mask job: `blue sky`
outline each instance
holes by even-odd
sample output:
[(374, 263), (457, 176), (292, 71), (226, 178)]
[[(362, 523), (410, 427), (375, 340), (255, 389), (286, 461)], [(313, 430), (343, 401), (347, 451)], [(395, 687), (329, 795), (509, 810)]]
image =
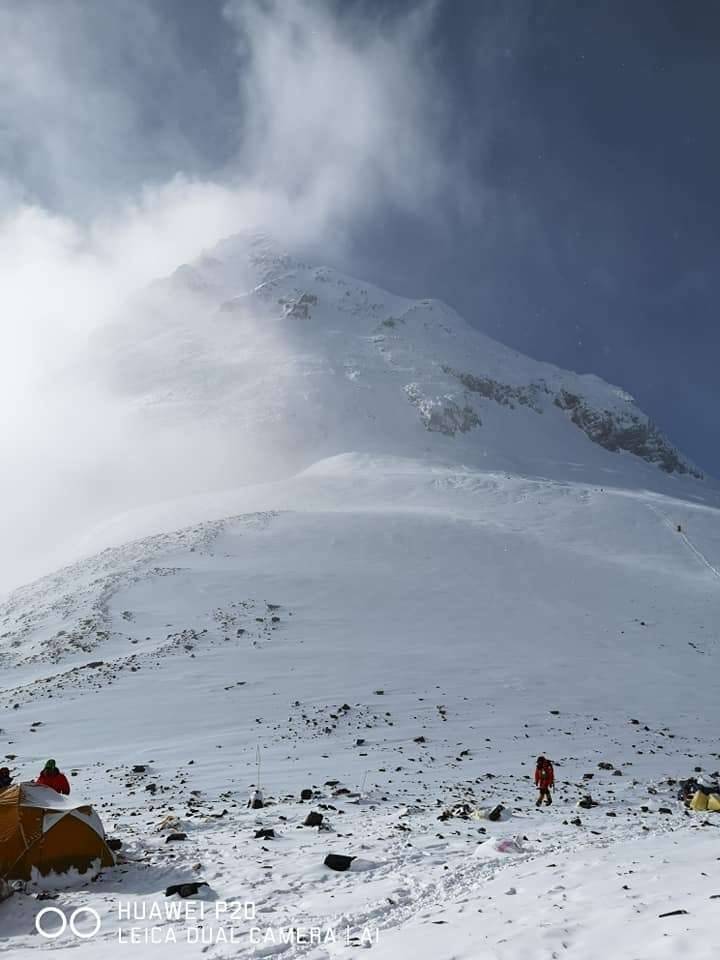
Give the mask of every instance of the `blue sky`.
[[(30, 0), (20, 5), (0, 0), (0, 24), (9, 54), (0, 70), (0, 211), (8, 224), (31, 209), (85, 239), (126, 209), (178, 177), (232, 191), (247, 178), (283, 202), (315, 199), (323, 214), (305, 242), (323, 259), (400, 293), (443, 298), (485, 332), (534, 356), (622, 384), (686, 453), (709, 471), (720, 476), (718, 377), (718, 244), (720, 144), (714, 99), (720, 86), (719, 7), (712, 2), (606, 2), (446, 0), (428, 6), (405, 2), (272, 3), (210, 0), (121, 0), (108, 5), (68, 0)], [(198, 234), (208, 239), (231, 221), (213, 211)], [(6, 248), (17, 249), (16, 234), (9, 232)]]

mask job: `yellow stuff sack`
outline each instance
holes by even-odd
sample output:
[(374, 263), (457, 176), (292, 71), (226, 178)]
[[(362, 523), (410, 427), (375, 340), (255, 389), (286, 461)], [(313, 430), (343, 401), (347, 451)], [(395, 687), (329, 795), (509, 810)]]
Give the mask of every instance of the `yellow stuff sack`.
[(690, 808), (697, 811), (703, 811), (708, 809), (708, 795), (701, 791), (697, 791), (694, 796), (690, 804)]

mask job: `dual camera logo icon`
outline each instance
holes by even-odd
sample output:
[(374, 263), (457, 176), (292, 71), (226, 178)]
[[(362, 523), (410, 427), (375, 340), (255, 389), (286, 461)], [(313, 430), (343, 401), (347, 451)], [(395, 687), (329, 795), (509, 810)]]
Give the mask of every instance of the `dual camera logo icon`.
[[(68, 927), (76, 938), (82, 940), (89, 940), (97, 934), (101, 927), (101, 918), (97, 911), (89, 907), (78, 907), (68, 917), (63, 910), (56, 907), (46, 907), (39, 911), (35, 919), (35, 926), (38, 933), (47, 940), (55, 940), (64, 934)], [(84, 916), (92, 920), (92, 928), (86, 929), (84, 922), (82, 928), (77, 923)]]

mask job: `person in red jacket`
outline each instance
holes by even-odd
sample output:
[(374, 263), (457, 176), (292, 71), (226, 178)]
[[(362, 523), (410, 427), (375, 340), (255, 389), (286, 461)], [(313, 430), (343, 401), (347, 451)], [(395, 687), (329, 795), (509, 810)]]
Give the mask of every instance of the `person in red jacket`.
[(539, 795), (535, 805), (540, 807), (544, 799), (546, 806), (552, 803), (550, 791), (554, 784), (554, 772), (552, 762), (543, 756), (539, 756), (537, 762), (534, 779), (539, 791)]
[(51, 759), (47, 761), (40, 775), (35, 782), (36, 784), (49, 787), (61, 794), (66, 795), (70, 795), (70, 788), (69, 783), (66, 777), (57, 767), (55, 761)]

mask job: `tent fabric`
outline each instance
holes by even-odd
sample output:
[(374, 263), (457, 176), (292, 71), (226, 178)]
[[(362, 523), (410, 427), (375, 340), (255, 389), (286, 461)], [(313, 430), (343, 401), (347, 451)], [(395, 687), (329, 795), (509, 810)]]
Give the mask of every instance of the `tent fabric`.
[(104, 838), (104, 830), (102, 822), (96, 812), (90, 808), (84, 808), (70, 811), (50, 811), (44, 813), (43, 822), (43, 832), (46, 832), (64, 817), (69, 816), (74, 817), (83, 822), (91, 829), (102, 838)]
[(698, 811), (703, 811), (708, 809), (708, 795), (699, 789), (695, 794), (690, 804), (691, 809)]
[(50, 873), (65, 873), (70, 870), (86, 873), (115, 863), (113, 854), (107, 845), (101, 821), (91, 806), (74, 802), (50, 789), (32, 784), (19, 784), (0, 793), (0, 878), (30, 880), (35, 870), (45, 877)]
[(77, 809), (88, 805), (79, 804), (68, 796), (63, 795), (49, 787), (34, 783), (23, 783), (16, 785), (22, 788), (22, 806), (27, 807), (33, 807), (48, 810), (58, 811), (63, 810), (68, 811)]

